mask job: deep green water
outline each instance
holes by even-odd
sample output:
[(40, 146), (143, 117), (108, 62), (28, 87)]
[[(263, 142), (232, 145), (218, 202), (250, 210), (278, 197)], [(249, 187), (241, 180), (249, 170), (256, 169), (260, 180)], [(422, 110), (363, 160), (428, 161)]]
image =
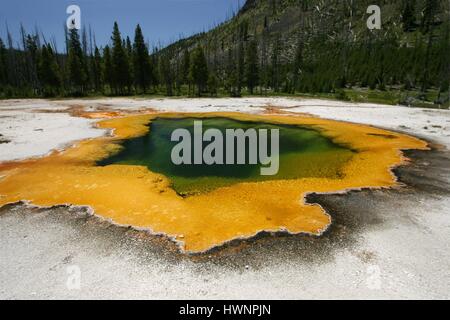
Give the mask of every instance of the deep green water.
[[(103, 166), (114, 164), (147, 166), (151, 171), (163, 174), (171, 180), (172, 186), (178, 193), (186, 195), (196, 193), (209, 191), (216, 188), (242, 182), (249, 182), (269, 180), (292, 179), (311, 177), (324, 177), (332, 179), (340, 179), (342, 166), (351, 158), (353, 153), (350, 149), (336, 144), (312, 128), (289, 125), (284, 125), (256, 122), (247, 122), (221, 117), (199, 119), (193, 118), (157, 118), (150, 123), (149, 132), (143, 136), (122, 141), (122, 150), (97, 164)], [(178, 128), (187, 128), (193, 137), (194, 120), (203, 120), (203, 132), (210, 128), (220, 129), (225, 139), (225, 129), (279, 129), (280, 162), (278, 174), (271, 176), (264, 176), (260, 174), (261, 164), (252, 165), (248, 164), (242, 165), (193, 165), (174, 165), (171, 160), (171, 149), (179, 142), (171, 142), (171, 133)], [(204, 142), (204, 146), (210, 143)]]

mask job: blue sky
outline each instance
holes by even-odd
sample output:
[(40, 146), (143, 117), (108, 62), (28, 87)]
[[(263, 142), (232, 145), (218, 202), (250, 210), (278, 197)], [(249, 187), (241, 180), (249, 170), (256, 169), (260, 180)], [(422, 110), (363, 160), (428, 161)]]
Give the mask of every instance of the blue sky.
[(159, 43), (165, 45), (178, 39), (181, 35), (188, 36), (203, 30), (208, 30), (214, 23), (223, 21), (231, 15), (232, 10), (237, 8), (245, 0), (76, 0), (72, 1), (60, 0), (1, 0), (0, 7), (0, 36), (5, 40), (7, 24), (16, 42), (20, 39), (19, 27), (21, 22), (27, 31), (35, 30), (35, 25), (49, 39), (54, 36), (59, 48), (63, 49), (64, 37), (63, 27), (67, 18), (66, 9), (70, 4), (75, 4), (81, 7), (81, 17), (83, 25), (90, 26), (95, 33), (97, 44), (104, 45), (109, 42), (114, 21), (118, 22), (122, 35), (129, 35), (133, 40), (134, 30), (137, 23), (141, 24), (146, 40), (150, 41), (151, 47)]

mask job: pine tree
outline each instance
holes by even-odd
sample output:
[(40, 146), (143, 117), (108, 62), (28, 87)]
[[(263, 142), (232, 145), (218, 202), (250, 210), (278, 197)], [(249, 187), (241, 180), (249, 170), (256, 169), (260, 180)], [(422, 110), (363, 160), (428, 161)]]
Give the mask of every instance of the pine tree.
[(207, 84), (209, 93), (213, 96), (217, 96), (218, 86), (218, 82), (216, 74), (213, 72), (212, 71), (209, 75)]
[(300, 88), (300, 82), (302, 71), (304, 61), (303, 60), (303, 43), (299, 41), (296, 49), (293, 66), (293, 87), (294, 85), (293, 92), (294, 92)]
[(112, 37), (112, 52), (111, 56), (113, 83), (114, 81), (113, 89), (115, 94), (119, 94), (130, 93), (131, 90), (130, 85), (131, 81), (130, 68), (128, 57), (126, 49), (123, 44), (121, 36), (117, 22), (115, 22), (114, 25)]
[(114, 81), (113, 69), (111, 53), (109, 46), (106, 46), (103, 50), (103, 67), (102, 69), (103, 83), (108, 85), (111, 93), (115, 91), (116, 85)]
[(265, 17), (264, 23), (264, 27), (262, 35), (261, 44), (261, 67), (260, 75), (261, 91), (261, 95), (262, 93), (266, 94), (267, 93), (268, 81), (269, 77), (268, 66), (268, 26), (267, 17)]
[(433, 46), (434, 35), (433, 33), (434, 29), (433, 25), (434, 25), (439, 6), (439, 0), (426, 0), (423, 11), (422, 28), (422, 33), (428, 34), (427, 47), (425, 57), (423, 64), (423, 72), (421, 82), (421, 93), (423, 97), (430, 85), (430, 60), (432, 52)]
[(156, 56), (151, 55), (149, 60), (150, 64), (150, 87), (154, 88), (153, 89), (153, 92), (155, 92), (158, 85), (160, 81), (158, 77), (158, 60)]
[(134, 60), (133, 47), (130, 39), (127, 35), (125, 45), (127, 61), (128, 65), (129, 75), (127, 86), (128, 90), (128, 93), (130, 93), (134, 83), (134, 69), (133, 58)]
[(258, 51), (257, 42), (253, 39), (249, 44), (246, 51), (245, 77), (247, 83), (247, 87), (250, 93), (253, 94), (254, 88), (258, 86), (259, 82), (259, 66)]
[(92, 80), (93, 78), (94, 87), (96, 92), (101, 92), (103, 91), (102, 70), (102, 58), (100, 52), (100, 51), (97, 46), (96, 46), (94, 50), (94, 55), (91, 60)]
[[(442, 38), (438, 49), (437, 56), (437, 61), (436, 65), (437, 71), (436, 73), (438, 78), (438, 97), (437, 102), (440, 103), (446, 99), (442, 97), (444, 92), (448, 91), (448, 97), (450, 97), (450, 60), (449, 56), (450, 48), (450, 22), (447, 22), (445, 29), (445, 33)], [(450, 99), (446, 102), (450, 104)]]
[(128, 35), (125, 42), (126, 46), (125, 46), (127, 54), (131, 57), (133, 53), (133, 47), (131, 43), (131, 41)]
[(280, 70), (279, 69), (279, 63), (280, 45), (280, 41), (278, 37), (277, 37), (274, 42), (273, 44), (271, 60), (270, 73), (271, 86), (274, 91), (277, 92), (279, 91), (279, 78), (280, 80), (279, 74)]
[(54, 54), (52, 49), (49, 44), (42, 47), (37, 70), (39, 79), (43, 87), (43, 92), (45, 96), (52, 96), (59, 93), (61, 82), (58, 63), (57, 65)]
[(180, 59), (177, 56), (174, 60), (174, 75), (175, 81), (174, 79), (176, 91), (176, 95), (181, 95), (182, 78), (181, 67)]
[[(7, 69), (8, 83), (11, 88), (16, 88), (21, 87), (23, 82), (20, 76), (21, 72), (20, 71), (19, 60), (18, 55), (19, 57), (18, 50), (14, 48), (12, 35), (7, 27), (7, 61), (6, 65)], [(7, 96), (11, 96), (13, 93), (11, 89)]]
[(435, 21), (436, 15), (439, 12), (440, 2), (439, 0), (425, 0), (424, 9), (423, 7), (422, 15), (422, 19), (421, 28), (423, 33), (428, 33), (433, 25)]
[(274, 15), (276, 14), (277, 10), (277, 0), (270, 0), (270, 4), (271, 14)]
[(31, 34), (25, 36), (25, 30), (21, 26), (21, 31), (23, 40), (24, 50), (24, 61), (23, 65), (22, 65), (25, 69), (23, 73), (26, 79), (26, 85), (31, 87), (36, 90), (38, 86), (37, 72), (39, 41), (37, 35), (29, 35)]
[(0, 92), (3, 90), (7, 83), (8, 76), (7, 73), (7, 51), (2, 39), (0, 37)]
[(415, 26), (415, 20), (416, 20), (415, 16), (415, 12), (416, 0), (403, 0), (403, 7), (402, 18), (403, 28), (405, 32), (409, 32), (413, 30)]
[(204, 52), (202, 47), (198, 46), (193, 52), (191, 57), (190, 70), (190, 77), (197, 87), (197, 96), (201, 96), (202, 91), (203, 92), (208, 80), (208, 68)]
[(160, 59), (159, 64), (161, 80), (164, 82), (166, 90), (166, 95), (168, 96), (172, 96), (173, 94), (173, 73), (170, 61), (170, 58), (165, 54), (161, 56), (160, 55)]
[(70, 30), (69, 45), (67, 64), (68, 78), (72, 93), (76, 94), (84, 94), (84, 90), (87, 79), (87, 73), (85, 69), (85, 65), (84, 61), (83, 54), (78, 33), (78, 30), (74, 28)]
[(149, 54), (147, 46), (145, 44), (144, 39), (140, 25), (138, 24), (135, 30), (135, 34), (133, 48), (133, 62), (134, 78), (136, 86), (140, 88), (144, 93), (146, 92), (151, 80), (151, 75)]
[(190, 63), (190, 54), (188, 50), (186, 48), (183, 53), (182, 72), (182, 80), (184, 84), (188, 84), (189, 79)]
[(236, 93), (238, 84), (237, 70), (233, 53), (233, 50), (230, 48), (227, 53), (226, 77), (226, 88), (231, 96), (235, 97), (238, 94)]
[(242, 87), (244, 86), (245, 82), (245, 73), (246, 69), (245, 62), (246, 64), (245, 57), (246, 54), (245, 45), (248, 39), (248, 24), (249, 26), (248, 20), (245, 20), (240, 23), (239, 28), (239, 32), (237, 38), (238, 43), (237, 44), (237, 70), (236, 74), (237, 78), (237, 85), (235, 95), (237, 96), (241, 96)]
[(237, 79), (237, 83), (235, 95), (236, 96), (240, 97), (241, 96), (242, 86), (244, 85), (245, 77), (245, 51), (244, 42), (243, 40), (239, 40), (237, 50), (237, 69), (236, 73)]

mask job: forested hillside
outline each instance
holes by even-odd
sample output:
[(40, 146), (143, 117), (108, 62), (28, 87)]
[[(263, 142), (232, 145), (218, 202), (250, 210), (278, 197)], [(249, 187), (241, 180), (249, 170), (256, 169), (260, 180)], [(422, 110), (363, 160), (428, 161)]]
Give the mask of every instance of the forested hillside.
[[(79, 33), (75, 30), (67, 31), (67, 49), (63, 52), (57, 53), (54, 45), (47, 43), (39, 36), (23, 31), (22, 47), (15, 48), (10, 37), (0, 43), (0, 95), (4, 97), (47, 96), (153, 94), (178, 95), (221, 95), (240, 96), (244, 94), (306, 94), (349, 99), (411, 104), (448, 104), (450, 68), (450, 35), (449, 2), (444, 0), (403, 0), (383, 1), (357, 0), (248, 0), (239, 12), (230, 20), (205, 33), (181, 40), (165, 48), (155, 48), (146, 43), (138, 25), (134, 39), (122, 37), (116, 24), (114, 28), (111, 43), (103, 48), (98, 48), (91, 42), (92, 36), (84, 30)], [(381, 29), (369, 30), (365, 24), (370, 15), (366, 10), (372, 3), (381, 7)]]

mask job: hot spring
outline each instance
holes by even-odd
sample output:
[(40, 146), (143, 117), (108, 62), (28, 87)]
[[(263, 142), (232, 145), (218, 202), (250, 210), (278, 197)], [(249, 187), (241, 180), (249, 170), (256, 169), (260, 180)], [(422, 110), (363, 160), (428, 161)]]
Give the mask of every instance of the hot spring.
[[(173, 189), (182, 195), (186, 195), (207, 192), (222, 187), (243, 182), (254, 182), (270, 180), (282, 180), (317, 177), (332, 179), (338, 179), (342, 176), (341, 168), (353, 155), (353, 151), (342, 145), (335, 143), (312, 128), (305, 126), (287, 125), (264, 122), (243, 121), (222, 117), (202, 118), (204, 131), (212, 128), (220, 130), (224, 136), (227, 129), (254, 129), (279, 130), (279, 169), (276, 175), (260, 175), (260, 164), (249, 164), (249, 160), (244, 164), (237, 164), (237, 160), (232, 164), (185, 164), (175, 165), (171, 159), (171, 153), (177, 142), (171, 141), (171, 133), (180, 128), (187, 129), (193, 136), (194, 122), (199, 118), (156, 118), (148, 124), (148, 132), (142, 136), (125, 140), (121, 144), (121, 151), (97, 163), (101, 166), (114, 164), (146, 166), (152, 172), (161, 173), (170, 179)], [(246, 140), (245, 153), (245, 158), (249, 159), (250, 141)], [(236, 149), (234, 154), (237, 158)]]
[[(99, 138), (80, 141), (71, 148), (53, 152), (46, 157), (0, 164), (0, 206), (24, 200), (39, 206), (51, 206), (65, 204), (90, 207), (92, 211), (116, 224), (143, 229), (155, 234), (163, 234), (176, 241), (182, 250), (190, 252), (203, 252), (232, 240), (252, 237), (262, 231), (275, 232), (304, 233), (320, 236), (332, 222), (331, 217), (320, 205), (304, 201), (309, 193), (323, 193), (396, 186), (398, 183), (391, 169), (407, 162), (401, 151), (405, 149), (427, 149), (427, 142), (402, 134), (368, 126), (304, 116), (268, 115), (251, 115), (239, 113), (152, 113), (129, 116), (107, 118), (98, 122), (98, 127), (110, 130), (113, 134)], [(182, 128), (192, 134), (195, 121), (201, 119), (205, 131), (213, 127), (222, 133), (228, 129), (278, 129), (279, 169), (276, 175), (260, 175), (261, 163), (225, 165), (187, 164), (177, 165), (172, 162), (171, 153), (177, 142), (171, 140), (172, 131)], [(243, 150), (249, 150), (248, 144)]]

